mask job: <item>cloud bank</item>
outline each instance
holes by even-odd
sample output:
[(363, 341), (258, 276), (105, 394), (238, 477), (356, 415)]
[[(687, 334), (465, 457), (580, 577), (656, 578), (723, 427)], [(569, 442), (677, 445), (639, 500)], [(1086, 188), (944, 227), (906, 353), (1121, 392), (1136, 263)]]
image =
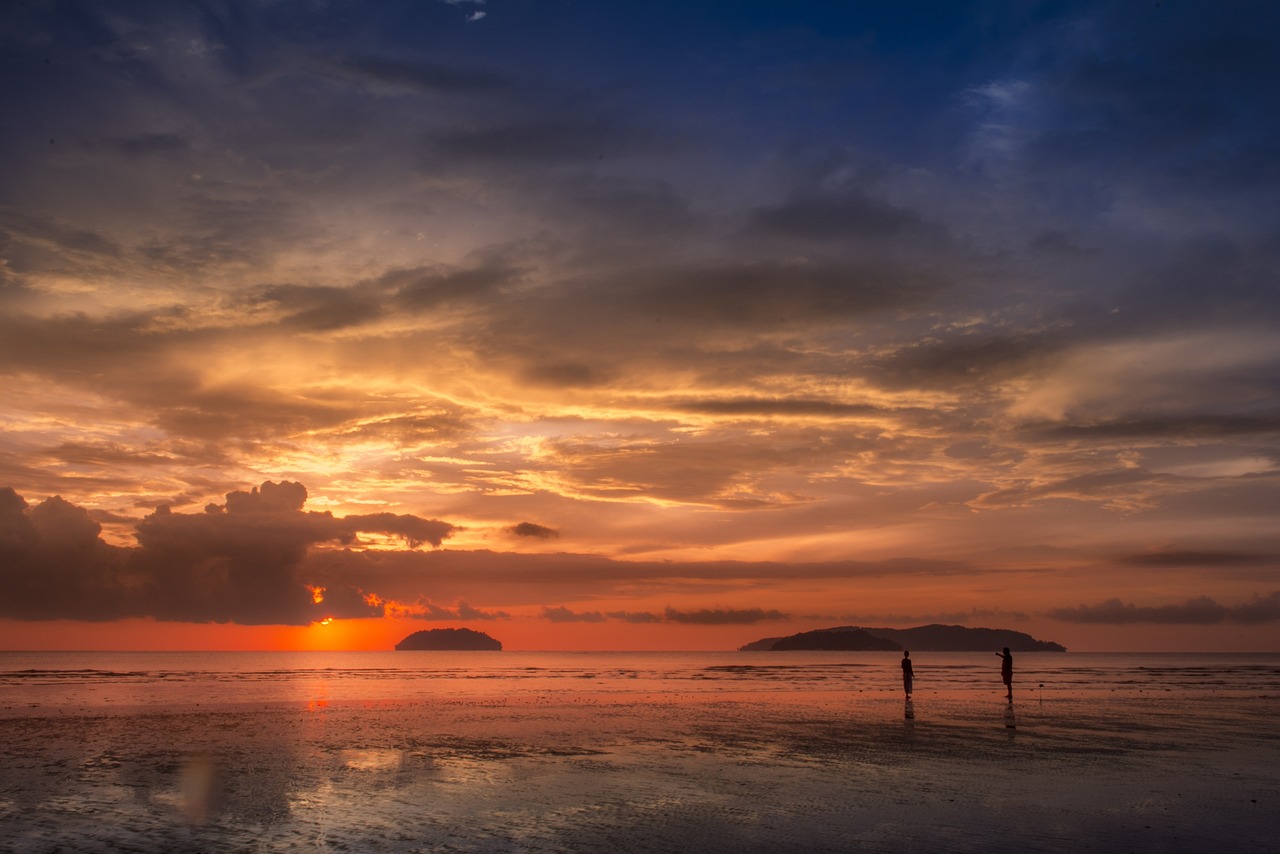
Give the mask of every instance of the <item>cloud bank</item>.
[(385, 610), (363, 590), (336, 579), (309, 577), (303, 569), (309, 549), (322, 544), (351, 544), (364, 532), (402, 537), (410, 547), (429, 542), (437, 546), (454, 531), (448, 523), (411, 516), (383, 514), (337, 518), (329, 513), (303, 512), (307, 490), (297, 482), (264, 483), (260, 489), (227, 493), (225, 505), (210, 505), (203, 514), (179, 514), (162, 507), (136, 524), (137, 548), (110, 546), (99, 537), (101, 527), (85, 510), (54, 496), (31, 508), (11, 487), (0, 490), (0, 616), (21, 619), (63, 619), (102, 621), (144, 616), (169, 621), (304, 625), (327, 617), (380, 617)]
[(1153, 606), (1141, 606), (1112, 599), (1093, 605), (1082, 604), (1072, 607), (1055, 609), (1048, 612), (1050, 617), (1072, 623), (1118, 625), (1141, 623), (1176, 625), (1210, 625), (1222, 623), (1233, 623), (1251, 625), (1280, 622), (1280, 590), (1266, 595), (1256, 595), (1250, 600), (1234, 605), (1224, 605), (1205, 595), (1176, 604)]

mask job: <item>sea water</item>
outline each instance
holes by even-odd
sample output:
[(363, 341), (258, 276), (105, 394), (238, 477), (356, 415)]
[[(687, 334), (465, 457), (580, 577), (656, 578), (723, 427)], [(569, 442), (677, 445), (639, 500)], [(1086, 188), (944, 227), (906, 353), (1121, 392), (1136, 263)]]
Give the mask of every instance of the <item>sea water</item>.
[[(545, 693), (704, 695), (710, 693), (810, 696), (865, 694), (870, 697), (900, 692), (900, 655), (882, 652), (484, 652), (404, 651), (324, 652), (57, 652), (0, 652), (0, 714), (67, 707), (129, 710), (149, 706), (178, 707), (217, 704), (301, 703), (527, 695)], [(1015, 693), (1019, 702), (1114, 700), (1122, 698), (1280, 697), (1280, 654), (1188, 653), (1036, 653), (1015, 654)], [(915, 652), (913, 656), (916, 699), (935, 697), (956, 700), (1004, 692), (994, 653)]]
[(1280, 655), (1015, 653), (1014, 703), (1006, 702), (996, 654), (915, 652), (913, 699), (903, 698), (898, 654), (826, 652), (294, 652), (0, 653), (0, 851), (377, 851), (566, 852), (586, 851), (815, 852), (969, 851), (976, 852), (1280, 851), (1273, 815), (1280, 806)]

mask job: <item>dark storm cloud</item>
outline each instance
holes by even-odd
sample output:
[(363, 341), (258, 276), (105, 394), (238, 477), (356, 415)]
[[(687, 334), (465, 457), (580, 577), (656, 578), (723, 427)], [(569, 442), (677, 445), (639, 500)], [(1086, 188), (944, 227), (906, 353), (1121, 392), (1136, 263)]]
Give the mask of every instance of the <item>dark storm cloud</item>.
[(1227, 622), (1245, 624), (1260, 624), (1280, 621), (1280, 590), (1233, 606), (1223, 605), (1205, 595), (1177, 604), (1154, 606), (1127, 604), (1118, 599), (1111, 599), (1095, 605), (1082, 605), (1051, 610), (1046, 614), (1052, 618), (1075, 623), (1117, 625), (1139, 623), (1182, 625), (1206, 625)]
[[(229, 492), (225, 505), (210, 505), (203, 514), (175, 514), (165, 506), (136, 524), (137, 548), (110, 547), (99, 538), (100, 526), (86, 511), (54, 496), (32, 508), (11, 489), (0, 490), (1, 616), (20, 619), (110, 620), (128, 617), (151, 617), (161, 620), (255, 624), (305, 624), (326, 617), (381, 616), (383, 606), (340, 578), (322, 582), (304, 576), (303, 564), (309, 548), (322, 543), (353, 543), (361, 532), (402, 537), (412, 548), (427, 542), (438, 545), (455, 530), (447, 523), (407, 515), (377, 514), (336, 518), (328, 513), (302, 512), (307, 490), (299, 483), (266, 481), (259, 490)], [(322, 602), (315, 602), (315, 589), (323, 587)]]

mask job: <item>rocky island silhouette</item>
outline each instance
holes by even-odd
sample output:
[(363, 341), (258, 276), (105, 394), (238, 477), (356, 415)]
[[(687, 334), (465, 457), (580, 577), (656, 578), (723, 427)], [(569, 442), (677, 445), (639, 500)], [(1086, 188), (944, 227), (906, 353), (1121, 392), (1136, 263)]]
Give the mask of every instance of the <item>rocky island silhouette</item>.
[(1065, 652), (1067, 648), (1055, 642), (1039, 640), (1025, 633), (1007, 629), (973, 628), (955, 625), (930, 624), (906, 629), (872, 628), (845, 626), (814, 630), (783, 637), (764, 638), (739, 647), (740, 651), (836, 650), (849, 651), (899, 651), (905, 649), (926, 651), (963, 652), (996, 650), (1006, 647), (1015, 652)]
[(397, 651), (411, 650), (464, 651), (470, 650), (489, 651), (499, 651), (503, 648), (501, 642), (482, 632), (466, 628), (442, 628), (414, 632), (395, 645)]

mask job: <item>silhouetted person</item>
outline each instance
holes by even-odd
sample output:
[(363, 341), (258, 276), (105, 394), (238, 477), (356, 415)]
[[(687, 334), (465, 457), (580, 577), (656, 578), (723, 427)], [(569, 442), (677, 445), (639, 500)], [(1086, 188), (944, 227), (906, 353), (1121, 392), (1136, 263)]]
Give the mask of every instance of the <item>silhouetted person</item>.
[(1002, 652), (996, 655), (1002, 658), (1001, 671), (1001, 677), (1006, 687), (1008, 701), (1012, 702), (1013, 659), (1009, 647), (1005, 647)]
[(913, 683), (913, 668), (911, 660), (909, 658), (909, 651), (905, 651), (901, 663), (904, 691), (907, 698), (911, 698)]

